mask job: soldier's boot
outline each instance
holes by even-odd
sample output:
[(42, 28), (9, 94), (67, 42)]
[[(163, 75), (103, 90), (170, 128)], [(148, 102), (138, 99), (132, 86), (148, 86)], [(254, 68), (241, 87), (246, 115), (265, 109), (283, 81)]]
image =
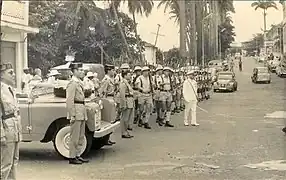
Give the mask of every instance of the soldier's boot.
[(138, 127), (142, 127), (143, 126), (143, 122), (142, 119), (139, 119), (138, 123)]
[(150, 127), (149, 123), (144, 123), (144, 125), (143, 125), (145, 129), (151, 129), (151, 125)]
[(175, 126), (170, 123), (171, 114), (172, 113), (168, 112), (166, 114), (166, 120), (165, 127), (173, 127)]
[(73, 164), (78, 165), (82, 164), (83, 162), (76, 158), (70, 158), (69, 160), (69, 164)]

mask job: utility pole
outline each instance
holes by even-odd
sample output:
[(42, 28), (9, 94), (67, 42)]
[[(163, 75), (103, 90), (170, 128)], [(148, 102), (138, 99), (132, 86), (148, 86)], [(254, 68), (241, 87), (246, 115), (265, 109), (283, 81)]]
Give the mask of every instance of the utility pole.
[(155, 34), (156, 36), (154, 44), (155, 47), (157, 45), (158, 37), (159, 36), (166, 36), (164, 35), (159, 34), (159, 33), (161, 26), (160, 24), (156, 24), (158, 25), (157, 32), (155, 33), (152, 32), (152, 34)]
[(178, 0), (179, 6), (179, 10), (180, 10), (179, 14), (180, 20), (180, 52), (182, 57), (185, 57), (186, 55), (186, 20), (185, 3), (186, 3), (185, 0), (180, 0), (179, 2)]

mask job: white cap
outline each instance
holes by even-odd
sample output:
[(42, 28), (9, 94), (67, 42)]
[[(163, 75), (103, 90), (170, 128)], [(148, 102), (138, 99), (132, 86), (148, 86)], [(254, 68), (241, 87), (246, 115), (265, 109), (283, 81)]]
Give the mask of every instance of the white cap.
[(166, 71), (167, 70), (171, 71), (173, 70), (169, 67), (164, 67), (163, 70)]
[(161, 70), (163, 70), (163, 66), (162, 65), (158, 65), (156, 69), (156, 71)]
[(88, 72), (86, 76), (87, 77), (93, 77), (95, 75), (91, 72)]
[(51, 70), (49, 74), (49, 76), (59, 75), (60, 73), (56, 70)]
[(142, 68), (142, 71), (149, 71), (151, 69), (149, 67), (145, 66)]
[(134, 69), (134, 71), (141, 71), (143, 69), (139, 66), (136, 66)]
[(127, 63), (123, 63), (120, 68), (121, 69), (130, 69), (130, 67)]
[(187, 75), (194, 74), (196, 72), (192, 70), (191, 70), (187, 72)]

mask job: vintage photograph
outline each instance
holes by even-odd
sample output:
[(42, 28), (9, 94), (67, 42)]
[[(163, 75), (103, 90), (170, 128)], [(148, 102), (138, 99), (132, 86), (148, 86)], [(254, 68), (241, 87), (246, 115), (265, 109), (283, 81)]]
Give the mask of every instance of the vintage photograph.
[(86, 0), (0, 0), (0, 129), (0, 149), (1, 167), (0, 180), (286, 180), (286, 1), (282, 0)]

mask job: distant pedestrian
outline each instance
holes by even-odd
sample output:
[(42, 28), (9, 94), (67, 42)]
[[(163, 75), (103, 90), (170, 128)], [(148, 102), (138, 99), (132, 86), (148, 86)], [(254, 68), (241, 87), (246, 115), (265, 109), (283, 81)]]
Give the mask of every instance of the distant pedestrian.
[(239, 71), (242, 71), (242, 61), (240, 57), (239, 64)]
[(13, 68), (11, 64), (0, 64), (1, 82), (1, 87), (0, 116), (1, 120), (0, 121), (1, 139), (0, 143), (1, 151), (1, 171), (0, 180), (16, 180), (16, 169), (19, 159), (19, 143), (21, 140), (21, 126), (19, 110), (18, 101), (17, 103), (16, 94), (14, 89), (15, 83), (15, 74)]

